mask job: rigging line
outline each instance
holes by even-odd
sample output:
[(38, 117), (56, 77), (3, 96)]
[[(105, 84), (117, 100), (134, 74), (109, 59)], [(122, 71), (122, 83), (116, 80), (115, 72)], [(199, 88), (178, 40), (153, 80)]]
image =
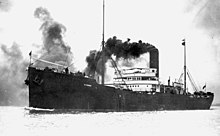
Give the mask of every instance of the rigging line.
[(183, 81), (181, 80), (183, 76), (183, 73), (182, 73), (179, 78), (178, 81), (179, 82)]
[(184, 73), (183, 74), (184, 69), (183, 67), (183, 69), (180, 76), (178, 80), (178, 82), (180, 82), (182, 78)]
[[(121, 77), (122, 81), (123, 83), (124, 81), (124, 85), (125, 85), (127, 89), (129, 89), (126, 83), (122, 77), (121, 72), (118, 68), (116, 63), (111, 56), (110, 59), (111, 59), (114, 66), (113, 66), (116, 71), (118, 72), (120, 77)], [(131, 88), (131, 90), (132, 90), (132, 89)]]
[(189, 78), (192, 82), (192, 84), (195, 88), (197, 92), (199, 90), (197, 86), (195, 81), (193, 79), (191, 74), (187, 68), (187, 73)]
[(65, 60), (67, 67), (71, 67), (69, 66), (73, 65), (73, 63), (69, 64), (68, 59), (68, 51), (66, 55), (66, 60)]
[(33, 56), (33, 59), (46, 63), (47, 63), (58, 66), (65, 67), (67, 66), (64, 65), (60, 65), (62, 64), (55, 63), (41, 59), (35, 58)]
[(66, 54), (66, 61), (67, 67), (69, 67), (68, 60), (68, 53), (69, 53), (67, 49)]
[(188, 71), (187, 74), (189, 78), (190, 82), (192, 85), (193, 89), (197, 92), (198, 91), (194, 84), (193, 83), (192, 79), (190, 77)]
[[(40, 57), (39, 59), (40, 59), (49, 54), (48, 51), (41, 56)], [(40, 60), (36, 60), (33, 62), (33, 64), (38, 61)], [(49, 51), (50, 52), (54, 50), (56, 48), (52, 48), (52, 49), (53, 50)]]
[(191, 74), (187, 68), (187, 72), (189, 75), (189, 79), (190, 77), (193, 83), (197, 89), (198, 91), (198, 88), (195, 81), (193, 79)]

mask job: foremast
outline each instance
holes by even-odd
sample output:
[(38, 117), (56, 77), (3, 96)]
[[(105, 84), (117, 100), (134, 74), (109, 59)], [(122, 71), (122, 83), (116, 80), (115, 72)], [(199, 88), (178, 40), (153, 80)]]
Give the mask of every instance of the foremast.
[(104, 39), (105, 41), (104, 36), (104, 25), (105, 17), (104, 19), (105, 15), (104, 17), (105, 13), (105, 0), (103, 0), (103, 26), (102, 41), (102, 65), (101, 69), (102, 67), (101, 74), (101, 84), (104, 85), (105, 79), (105, 61), (104, 63), (105, 52), (104, 47), (105, 43)]

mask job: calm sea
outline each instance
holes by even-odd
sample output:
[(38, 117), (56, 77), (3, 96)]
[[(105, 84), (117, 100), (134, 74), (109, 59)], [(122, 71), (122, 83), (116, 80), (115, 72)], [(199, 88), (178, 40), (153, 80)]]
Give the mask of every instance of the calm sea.
[(180, 111), (174, 111), (132, 112), (120, 112), (98, 113), (76, 113), (72, 112), (42, 113), (29, 113), (29, 111), (23, 107), (0, 107), (0, 136), (52, 136), (56, 135), (65, 136), (71, 135), (72, 136), (83, 136), (81, 135), (88, 136), (88, 135), (95, 136), (132, 136), (191, 136), (220, 136), (220, 107), (216, 106), (211, 108), (211, 110)]

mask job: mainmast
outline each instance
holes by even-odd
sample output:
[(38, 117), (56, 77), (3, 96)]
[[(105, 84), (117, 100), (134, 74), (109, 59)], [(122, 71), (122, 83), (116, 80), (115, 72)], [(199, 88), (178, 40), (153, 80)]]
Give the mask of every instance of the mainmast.
[(105, 15), (104, 17), (105, 13), (105, 0), (103, 0), (103, 27), (102, 42), (102, 68), (101, 73), (102, 71), (101, 76), (101, 82), (103, 86), (104, 84), (105, 72), (104, 68), (105, 69), (104, 59), (105, 55), (104, 48), (105, 41), (104, 40), (104, 21), (105, 17), (104, 19)]
[(185, 40), (184, 38), (182, 44), (184, 47), (184, 91), (186, 94), (186, 73), (187, 75), (186, 70), (186, 47)]

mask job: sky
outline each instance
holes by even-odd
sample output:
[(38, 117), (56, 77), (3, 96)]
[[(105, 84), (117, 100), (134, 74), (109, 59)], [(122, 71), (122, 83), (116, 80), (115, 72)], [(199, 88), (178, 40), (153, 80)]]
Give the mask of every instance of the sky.
[[(170, 75), (171, 81), (178, 79), (183, 69), (183, 52), (182, 39), (186, 39), (187, 57), (187, 66), (194, 79), (201, 87), (206, 84), (207, 90), (216, 93), (215, 102), (219, 102), (220, 92), (218, 91), (220, 86), (220, 49), (219, 45), (220, 41), (220, 32), (217, 26), (220, 24), (220, 19), (218, 15), (218, 10), (220, 13), (220, 5), (217, 0), (213, 0), (213, 4), (205, 0), (168, 0), (164, 1), (158, 0), (105, 0), (105, 41), (109, 38), (115, 36), (125, 42), (129, 38), (134, 42), (142, 41), (156, 46), (159, 50), (160, 79), (162, 83), (166, 83)], [(25, 59), (29, 59), (28, 54), (31, 50), (33, 54), (37, 54), (37, 49), (43, 44), (42, 37), (42, 31), (39, 30), (42, 24), (40, 20), (34, 17), (34, 12), (36, 8), (43, 7), (47, 9), (53, 19), (66, 27), (66, 31), (64, 35), (64, 41), (70, 47), (73, 54), (73, 62), (76, 70), (83, 70), (86, 66), (86, 56), (88, 56), (90, 50), (99, 50), (101, 46), (102, 36), (102, 0), (55, 0), (18, 0), (0, 0), (0, 1), (10, 3), (5, 6), (0, 6), (0, 43), (10, 47), (16, 42), (19, 46)]]

